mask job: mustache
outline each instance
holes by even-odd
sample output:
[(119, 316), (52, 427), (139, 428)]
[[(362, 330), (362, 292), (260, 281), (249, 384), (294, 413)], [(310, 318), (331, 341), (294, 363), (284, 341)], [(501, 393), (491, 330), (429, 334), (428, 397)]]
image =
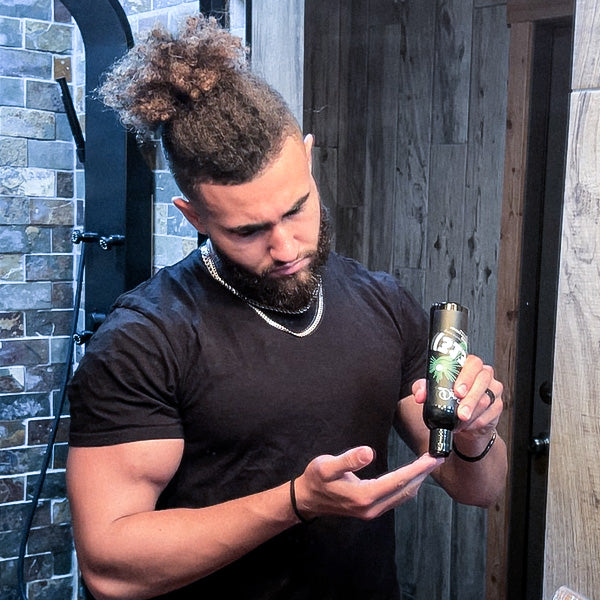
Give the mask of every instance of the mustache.
[(271, 274), (279, 268), (288, 265), (307, 259), (314, 260), (317, 255), (317, 252), (307, 252), (299, 256), (292, 261), (274, 261), (273, 264), (262, 271), (259, 276), (264, 278), (271, 276)]

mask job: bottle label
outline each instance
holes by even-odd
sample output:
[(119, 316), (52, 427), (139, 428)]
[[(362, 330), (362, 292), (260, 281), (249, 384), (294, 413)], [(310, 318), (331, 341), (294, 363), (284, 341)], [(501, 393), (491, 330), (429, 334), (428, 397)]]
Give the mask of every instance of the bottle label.
[(467, 334), (462, 330), (452, 326), (439, 332), (433, 336), (430, 346), (430, 356), (428, 370), (431, 377), (437, 384), (438, 395), (445, 396), (445, 400), (453, 396), (452, 389), (452, 385), (456, 379), (466, 359), (467, 353)]

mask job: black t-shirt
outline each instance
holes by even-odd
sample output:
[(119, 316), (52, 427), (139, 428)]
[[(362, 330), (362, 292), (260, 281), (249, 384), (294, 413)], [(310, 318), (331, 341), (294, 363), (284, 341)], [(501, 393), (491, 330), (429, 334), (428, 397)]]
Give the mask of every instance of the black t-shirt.
[[(198, 250), (178, 264), (161, 270), (155, 277), (118, 299), (113, 310), (91, 341), (70, 386), (71, 422), (70, 443), (75, 446), (97, 446), (159, 438), (182, 438), (186, 441), (180, 467), (160, 498), (157, 508), (207, 506), (274, 487), (301, 473), (309, 461), (319, 454), (337, 454), (357, 445), (370, 445), (377, 450), (377, 461), (358, 474), (370, 478), (387, 471), (387, 441), (398, 399), (409, 395), (412, 382), (425, 374), (427, 326), (425, 313), (391, 275), (369, 272), (356, 262), (331, 254), (323, 275), (324, 311), (321, 323), (312, 334), (300, 339), (267, 324), (244, 302), (237, 298), (206, 274)], [(229, 566), (168, 597), (173, 598), (307, 599), (396, 598), (393, 513), (367, 523), (355, 519), (325, 518), (291, 528)]]

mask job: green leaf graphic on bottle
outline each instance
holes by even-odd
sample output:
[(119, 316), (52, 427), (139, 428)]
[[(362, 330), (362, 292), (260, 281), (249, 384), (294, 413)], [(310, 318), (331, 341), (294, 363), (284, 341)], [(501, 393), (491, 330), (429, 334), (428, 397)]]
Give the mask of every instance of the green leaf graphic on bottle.
[(460, 370), (460, 366), (457, 361), (446, 355), (435, 357), (431, 356), (429, 366), (429, 372), (438, 384), (444, 379), (448, 381), (454, 381), (458, 375)]

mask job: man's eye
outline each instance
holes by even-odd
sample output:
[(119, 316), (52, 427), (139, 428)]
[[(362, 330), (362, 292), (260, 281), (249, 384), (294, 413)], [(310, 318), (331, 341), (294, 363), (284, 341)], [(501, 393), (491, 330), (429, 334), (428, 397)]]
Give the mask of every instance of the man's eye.
[(238, 237), (245, 238), (249, 238), (257, 235), (261, 230), (259, 229), (251, 230), (245, 230), (237, 231), (236, 234)]

